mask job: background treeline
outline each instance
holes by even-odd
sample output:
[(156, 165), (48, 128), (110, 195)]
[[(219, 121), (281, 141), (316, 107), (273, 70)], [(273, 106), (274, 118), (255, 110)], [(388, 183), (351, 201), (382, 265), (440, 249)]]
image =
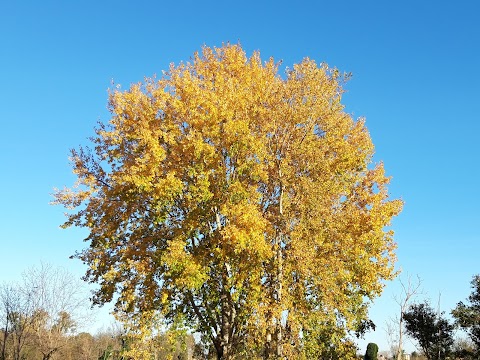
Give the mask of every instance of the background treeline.
[[(64, 270), (43, 265), (38, 268), (32, 268), (24, 273), (20, 282), (0, 285), (0, 360), (48, 360), (52, 359), (79, 360), (118, 360), (135, 359), (141, 350), (143, 358), (158, 359), (206, 359), (215, 358), (215, 351), (204, 344), (199, 337), (195, 338), (188, 329), (182, 326), (182, 321), (166, 324), (163, 318), (155, 314), (146, 313), (142, 321), (126, 316), (106, 330), (93, 334), (81, 330), (92, 321), (94, 316), (83, 283)], [(480, 359), (480, 275), (473, 277), (471, 294), (465, 302), (459, 302), (451, 312), (453, 320), (448, 319), (443, 312), (434, 309), (428, 301), (410, 303), (404, 307), (401, 316), (402, 321), (397, 330), (415, 341), (418, 349), (410, 355), (410, 359), (438, 360), (443, 359)], [(380, 351), (386, 358), (398, 360), (405, 359), (404, 353), (393, 341), (390, 355)], [(454, 336), (457, 329), (463, 330), (464, 336)], [(329, 347), (328, 338), (323, 337), (325, 347)], [(408, 294), (413, 295), (414, 291), (409, 287)], [(148, 337), (143, 336), (146, 332), (144, 328), (148, 328)]]
[[(95, 321), (95, 312), (90, 308), (91, 303), (83, 283), (65, 270), (42, 264), (40, 268), (32, 268), (25, 272), (19, 282), (0, 285), (0, 360), (51, 360), (55, 359), (74, 360), (108, 360), (126, 359), (135, 339), (133, 329), (126, 330), (121, 323), (115, 323), (108, 330), (93, 334), (80, 330)], [(155, 329), (148, 350), (153, 359), (192, 359), (195, 351), (202, 355), (203, 349), (197, 345), (196, 350), (193, 336), (184, 329), (163, 326)]]
[[(444, 311), (440, 311), (440, 303), (436, 308), (427, 300), (418, 302), (411, 299), (416, 296), (421, 284), (420, 279), (415, 285), (409, 280), (408, 284), (402, 284), (403, 290), (403, 295), (395, 300), (400, 307), (399, 316), (393, 318), (387, 322), (387, 332), (391, 348), (389, 353), (383, 352), (384, 359), (402, 360), (406, 359), (417, 360), (480, 359), (480, 275), (475, 275), (471, 281), (472, 289), (471, 294), (465, 302), (460, 301), (451, 312), (451, 317), (447, 317)], [(404, 356), (403, 345), (406, 335), (415, 343), (417, 350), (408, 357)]]
[[(45, 352), (42, 347), (42, 343), (48, 335), (49, 329), (43, 329), (40, 333), (36, 329), (26, 333), (18, 349), (17, 334), (12, 334), (5, 339), (6, 332), (2, 331), (2, 353), (0, 359), (5, 360), (18, 360), (22, 359), (27, 360), (46, 359), (83, 360), (122, 360), (131, 358), (126, 355), (129, 349), (128, 335), (112, 329), (93, 335), (84, 331), (78, 334), (65, 334), (58, 336), (52, 344), (54, 352)], [(151, 359), (169, 359), (182, 360), (193, 359), (194, 353), (200, 350), (195, 348), (195, 343), (192, 335), (186, 335), (182, 337), (175, 337), (167, 332), (157, 336), (151, 351)], [(199, 354), (194, 358), (201, 359), (203, 355)]]

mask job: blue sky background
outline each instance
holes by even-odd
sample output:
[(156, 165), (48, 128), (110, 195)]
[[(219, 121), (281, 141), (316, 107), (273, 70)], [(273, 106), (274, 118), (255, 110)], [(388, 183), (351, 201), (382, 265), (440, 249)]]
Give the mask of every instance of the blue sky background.
[[(404, 211), (394, 222), (398, 247), (398, 269), (423, 279), (424, 295), (436, 306), (440, 292), (442, 309), (448, 312), (469, 294), (471, 277), (480, 272), (479, 251), (480, 196), (479, 181), (480, 27), (480, 5), (475, 1), (301, 1), (297, 2), (269, 1), (179, 1), (175, 2), (121, 1), (45, 1), (3, 1), (0, 5), (0, 282), (16, 280), (23, 270), (42, 261), (69, 268), (75, 274), (82, 275), (86, 268), (77, 260), (69, 260), (68, 256), (83, 248), (84, 231), (58, 229), (63, 220), (63, 209), (49, 205), (54, 187), (71, 186), (74, 180), (68, 161), (69, 149), (86, 143), (97, 121), (108, 121), (107, 92), (113, 81), (125, 87), (160, 72), (172, 62), (188, 61), (191, 55), (203, 45), (221, 46), (223, 42), (241, 43), (248, 54), (259, 49), (264, 59), (272, 56), (289, 67), (306, 56), (353, 74), (343, 102), (354, 117), (365, 116), (376, 148), (375, 161), (383, 160), (388, 174), (392, 176), (391, 194), (405, 201)], [(384, 350), (387, 346), (384, 329), (386, 319), (396, 314), (396, 305), (391, 296), (401, 293), (397, 280), (387, 286), (383, 295), (372, 307), (371, 316), (378, 329), (359, 344), (364, 352), (366, 342), (376, 342)]]

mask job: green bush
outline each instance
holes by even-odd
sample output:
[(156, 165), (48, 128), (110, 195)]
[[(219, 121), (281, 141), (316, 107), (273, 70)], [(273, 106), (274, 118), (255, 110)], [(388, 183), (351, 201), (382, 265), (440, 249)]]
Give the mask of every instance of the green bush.
[(368, 343), (366, 353), (364, 359), (367, 360), (377, 360), (378, 347), (377, 344), (373, 343)]

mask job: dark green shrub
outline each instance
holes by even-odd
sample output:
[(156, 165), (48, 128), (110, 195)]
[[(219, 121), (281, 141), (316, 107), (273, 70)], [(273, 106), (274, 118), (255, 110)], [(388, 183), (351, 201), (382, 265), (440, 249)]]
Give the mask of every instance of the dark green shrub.
[(364, 359), (367, 360), (377, 360), (378, 347), (377, 344), (373, 343), (368, 343), (366, 353)]

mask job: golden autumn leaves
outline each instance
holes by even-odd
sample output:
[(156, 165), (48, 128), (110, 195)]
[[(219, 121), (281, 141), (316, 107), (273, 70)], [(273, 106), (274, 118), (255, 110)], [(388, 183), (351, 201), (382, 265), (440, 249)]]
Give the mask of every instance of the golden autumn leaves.
[[(263, 63), (258, 52), (248, 59), (239, 45), (226, 45), (217, 49), (205, 48), (188, 63), (175, 66), (161, 79), (149, 79), (124, 91), (116, 91), (110, 94), (111, 121), (97, 129), (93, 149), (74, 150), (72, 154), (74, 170), (78, 177), (78, 187), (56, 193), (57, 202), (77, 211), (70, 214), (66, 224), (87, 227), (89, 247), (77, 255), (90, 266), (86, 278), (101, 285), (95, 299), (99, 304), (110, 300), (118, 292), (117, 311), (135, 315), (156, 309), (170, 320), (180, 314), (212, 344), (219, 358), (303, 358), (331, 350), (325, 342), (329, 341), (346, 354), (352, 349), (344, 343), (348, 333), (357, 329), (366, 317), (365, 300), (381, 293), (382, 281), (393, 277), (394, 246), (393, 234), (385, 229), (401, 208), (401, 201), (388, 199), (386, 178), (381, 164), (371, 168), (373, 146), (363, 121), (355, 121), (343, 111), (341, 100), (343, 77), (336, 71), (307, 59), (289, 70), (285, 79), (279, 76), (273, 59)], [(329, 337), (334, 331), (342, 336)]]

